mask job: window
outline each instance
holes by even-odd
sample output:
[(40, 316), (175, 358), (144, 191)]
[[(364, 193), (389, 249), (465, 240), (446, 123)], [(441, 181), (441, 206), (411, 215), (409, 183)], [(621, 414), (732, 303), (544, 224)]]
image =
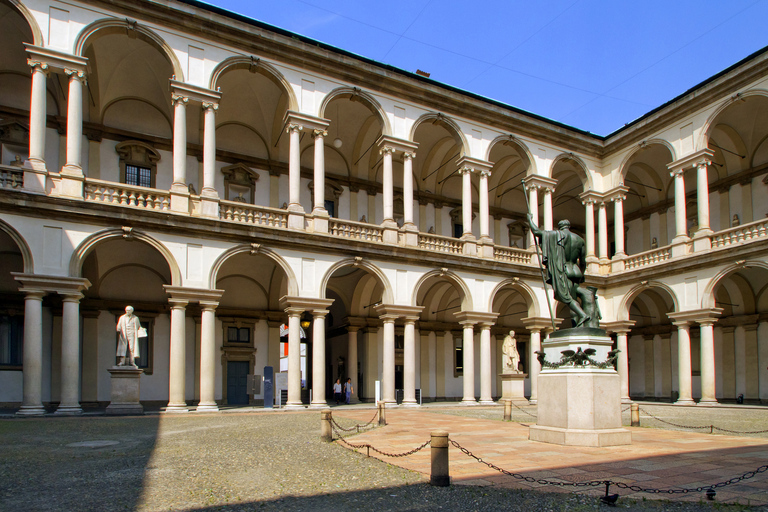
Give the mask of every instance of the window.
[(249, 204), (254, 204), (255, 183), (259, 180), (259, 174), (254, 171), (242, 163), (239, 163), (222, 168), (221, 171), (224, 176), (225, 192), (225, 199), (231, 201), (239, 202)]
[(460, 338), (454, 338), (454, 377), (463, 376), (463, 340)]
[(12, 316), (2, 315), (0, 318), (0, 368), (11, 369), (21, 369), (22, 364), (23, 346), (23, 316)]
[(154, 148), (147, 144), (139, 141), (126, 141), (118, 144), (115, 149), (120, 158), (120, 179), (122, 183), (134, 186), (153, 188), (156, 186), (156, 177), (157, 163), (160, 159), (160, 154)]
[(227, 339), (228, 343), (250, 343), (250, 334), (251, 330), (247, 327), (228, 327), (227, 335)]

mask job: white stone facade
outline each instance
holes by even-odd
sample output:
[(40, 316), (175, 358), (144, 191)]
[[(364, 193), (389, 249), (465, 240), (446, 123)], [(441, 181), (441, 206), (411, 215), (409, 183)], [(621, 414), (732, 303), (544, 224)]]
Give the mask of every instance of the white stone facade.
[[(588, 283), (599, 288), (602, 321), (622, 351), (618, 363), (623, 397), (672, 400), (682, 403), (768, 399), (768, 53), (759, 53), (607, 137), (599, 137), (464, 93), (193, 2), (4, 0), (0, 2), (0, 231), (0, 403), (20, 408), (22, 414), (41, 414), (46, 403), (67, 414), (110, 399), (108, 367), (114, 365), (115, 319), (128, 303), (150, 329), (140, 399), (180, 411), (263, 399), (261, 392), (243, 398), (247, 375), (262, 375), (264, 365), (288, 372), (288, 406), (323, 406), (336, 376), (352, 378), (357, 399), (373, 400), (375, 383), (380, 380), (383, 400), (414, 404), (421, 400), (489, 401), (501, 395), (501, 341), (510, 328), (517, 332), (530, 401), (536, 402), (538, 364), (533, 354), (551, 326), (546, 296), (525, 225), (526, 195), (540, 224), (548, 229), (565, 217), (588, 242)], [(568, 310), (554, 304), (558, 318)]]

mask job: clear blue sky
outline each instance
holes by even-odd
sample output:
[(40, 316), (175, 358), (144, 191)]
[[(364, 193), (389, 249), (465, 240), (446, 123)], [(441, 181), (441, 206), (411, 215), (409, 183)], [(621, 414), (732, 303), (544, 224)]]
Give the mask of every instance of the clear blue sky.
[(211, 4), (408, 71), (426, 70), (434, 80), (597, 134), (606, 135), (767, 45), (768, 0), (647, 0), (642, 2), (619, 0), (494, 0), (470, 1), (446, 0), (272, 0), (206, 0)]

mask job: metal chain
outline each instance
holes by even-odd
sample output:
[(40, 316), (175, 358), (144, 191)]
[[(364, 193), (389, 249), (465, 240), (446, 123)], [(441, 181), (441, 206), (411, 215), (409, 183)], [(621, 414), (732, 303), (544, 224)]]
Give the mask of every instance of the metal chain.
[(622, 410), (621, 412), (623, 413), (631, 409), (631, 405), (630, 407), (628, 407)]
[(350, 428), (344, 428), (335, 420), (331, 413), (330, 419), (332, 423), (337, 429), (342, 431), (349, 432), (355, 431), (358, 432), (362, 428), (368, 427), (370, 425), (377, 419), (378, 415), (378, 410), (371, 420), (364, 424), (357, 424)]
[(513, 402), (511, 402), (512, 405), (519, 410), (528, 415), (534, 418), (538, 417), (537, 416), (529, 412), (524, 410), (516, 404)]
[(614, 485), (621, 489), (626, 489), (636, 492), (640, 492), (654, 494), (685, 494), (695, 492), (703, 492), (707, 490), (723, 487), (730, 485), (752, 478), (756, 475), (768, 471), (768, 465), (760, 466), (755, 470), (746, 472), (740, 476), (732, 478), (729, 480), (710, 485), (693, 488), (665, 489), (649, 488), (645, 488), (635, 485), (631, 485), (621, 482), (617, 482), (610, 480), (596, 480), (585, 482), (554, 481), (522, 475), (508, 471), (484, 460), (471, 452), (452, 439), (449, 439), (450, 443), (464, 454), (493, 469), (501, 473), (526, 482), (562, 487), (595, 487), (603, 485)]
[(358, 444), (354, 444), (349, 442), (338, 432), (336, 432), (338, 439), (348, 446), (354, 449), (365, 448), (373, 451), (385, 456), (394, 458), (403, 457), (413, 454), (421, 450), (427, 446), (431, 444), (431, 439), (426, 441), (425, 443), (409, 451), (397, 454), (385, 452), (376, 448), (368, 443)]
[(729, 433), (738, 434), (757, 434), (768, 433), (768, 429), (764, 430), (754, 431), (745, 431), (731, 430), (718, 427), (713, 425), (701, 426), (695, 426), (683, 425), (670, 422), (662, 419), (652, 414), (645, 409), (639, 408), (643, 413), (660, 422), (675, 426), (680, 428), (693, 429), (710, 429), (710, 433), (711, 431), (716, 430)]

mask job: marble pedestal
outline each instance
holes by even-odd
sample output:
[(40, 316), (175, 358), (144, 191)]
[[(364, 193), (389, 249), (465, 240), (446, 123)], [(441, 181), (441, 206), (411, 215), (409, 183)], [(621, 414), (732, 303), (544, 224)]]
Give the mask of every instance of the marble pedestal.
[[(538, 377), (538, 395), (537, 424), (529, 429), (529, 440), (562, 445), (599, 447), (631, 444), (631, 432), (623, 428), (621, 422), (621, 388), (619, 375), (612, 367), (601, 369), (593, 365), (576, 366), (570, 365), (557, 368), (543, 368)], [(561, 351), (594, 348), (597, 352), (592, 359), (598, 362), (604, 362), (611, 347), (611, 339), (606, 336), (584, 335), (573, 335), (546, 340), (542, 345), (548, 362), (557, 362), (562, 357)]]
[(518, 405), (528, 405), (528, 401), (524, 395), (524, 380), (527, 374), (521, 373), (510, 373), (512, 372), (499, 374), (502, 380), (502, 401), (511, 401)]
[(106, 415), (140, 415), (145, 413), (139, 400), (140, 392), (140, 377), (144, 370), (131, 366), (114, 366), (107, 369), (111, 376), (111, 401), (106, 410)]

